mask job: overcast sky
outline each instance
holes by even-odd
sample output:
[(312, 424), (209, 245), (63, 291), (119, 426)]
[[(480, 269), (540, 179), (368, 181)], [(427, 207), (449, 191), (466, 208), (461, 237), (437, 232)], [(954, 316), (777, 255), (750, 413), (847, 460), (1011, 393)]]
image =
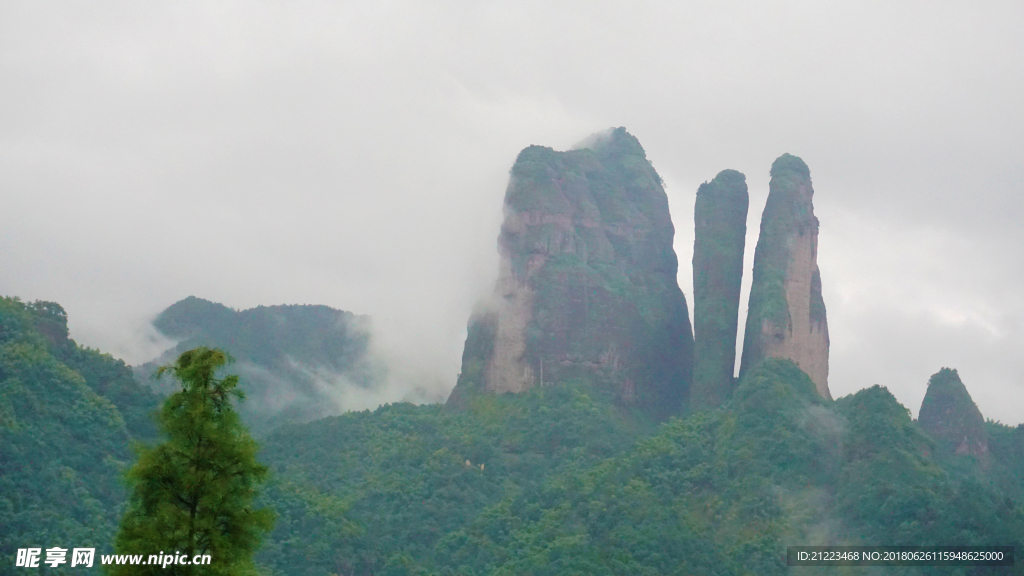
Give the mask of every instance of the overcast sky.
[(835, 398), (880, 383), (917, 415), (929, 376), (943, 366), (956, 367), (985, 416), (1013, 425), (1024, 421), (1024, 51), (1024, 2), (962, 2), (450, 2), (0, 2), (0, 294), (58, 301), (68, 310), (73, 338), (135, 363), (160, 352), (147, 321), (166, 306), (191, 294), (239, 308), (286, 303), (322, 304), (375, 316), (382, 344), (444, 394), (455, 382), (469, 309), (493, 284), (501, 203), (511, 164), (520, 149), (534, 143), (564, 149), (594, 132), (621, 125), (637, 136), (667, 184), (680, 262), (679, 281), (692, 307), (693, 207), (697, 186), (727, 167), (746, 173), (751, 198), (743, 303), (772, 160), (786, 151), (804, 158), (811, 170), (820, 230), (819, 255), (832, 344), (830, 386)]

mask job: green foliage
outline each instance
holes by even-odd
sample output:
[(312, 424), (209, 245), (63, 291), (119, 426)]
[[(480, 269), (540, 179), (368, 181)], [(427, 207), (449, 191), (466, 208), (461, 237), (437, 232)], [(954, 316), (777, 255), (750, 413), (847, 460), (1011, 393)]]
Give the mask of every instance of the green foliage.
[[(394, 571), (411, 561), (421, 566), (430, 565), (438, 540), (468, 524), (488, 507), (515, 491), (535, 490), (550, 476), (571, 467), (583, 468), (620, 451), (636, 436), (609, 404), (593, 398), (582, 383), (534, 389), (521, 395), (475, 394), (464, 411), (449, 411), (439, 406), (387, 405), (373, 412), (350, 413), (308, 424), (285, 427), (269, 437), (261, 457), (272, 464), (277, 481), (272, 483), (263, 501), (273, 502), (281, 518), (259, 557), (260, 561), (288, 574), (374, 574), (389, 564)], [(343, 516), (322, 513), (309, 494), (333, 495)]]
[[(475, 390), (482, 382), (484, 369), (487, 361), (493, 352), (497, 328), (497, 318), (493, 312), (476, 310), (468, 326), (466, 342), (464, 348), (462, 362), (462, 371), (459, 376), (458, 383), (458, 390)], [(448, 400), (451, 405), (461, 404), (461, 397), (454, 396)]]
[[(735, 412), (699, 413), (687, 419), (669, 421), (655, 435), (591, 467), (571, 467), (536, 489), (515, 492), (488, 510), (471, 525), (438, 543), (439, 565), (460, 574), (738, 574), (748, 570), (760, 574), (784, 574), (779, 553), (784, 526), (784, 509), (777, 495), (780, 482), (801, 486), (809, 475), (793, 470), (797, 460), (771, 446), (780, 443), (790, 447), (815, 435), (795, 414), (818, 402), (813, 386), (790, 362), (764, 365), (741, 389), (744, 393), (734, 401)], [(793, 408), (765, 418), (758, 417), (759, 405), (775, 398), (772, 408)], [(783, 469), (772, 469), (772, 460), (778, 460)]]
[[(1024, 534), (1020, 506), (979, 483), (955, 483), (931, 457), (931, 443), (887, 391), (877, 386), (833, 403), (818, 396), (810, 379), (789, 360), (767, 359), (744, 378), (724, 408), (670, 421), (655, 429), (633, 429), (614, 410), (611, 399), (592, 395), (595, 388), (583, 383), (537, 389), (515, 396), (476, 395), (464, 411), (452, 412), (433, 406), (395, 405), (285, 429), (270, 438), (264, 455), (288, 486), (336, 496), (344, 505), (344, 522), (332, 521), (307, 500), (293, 497), (261, 560), (282, 573), (507, 575), (536, 574), (786, 574), (784, 546), (796, 544), (945, 543), (1019, 542)], [(267, 498), (283, 501), (273, 490)]]
[(252, 569), (251, 557), (264, 533), (272, 527), (273, 514), (268, 508), (254, 509), (252, 503), (258, 486), (266, 479), (268, 469), (256, 461), (257, 447), (232, 407), (232, 398), (241, 397), (237, 376), (215, 379), (215, 371), (227, 363), (227, 355), (216, 349), (198, 348), (181, 354), (174, 365), (162, 367), (157, 374), (169, 372), (182, 383), (182, 389), (165, 400), (159, 420), (160, 430), (167, 440), (153, 448), (140, 446), (138, 461), (127, 474), (132, 494), (116, 540), (118, 554), (152, 554), (158, 551), (180, 551), (188, 557), (209, 554), (213, 558), (210, 566), (175, 565), (170, 568), (122, 565), (113, 568), (113, 574), (237, 574)]
[[(0, 574), (14, 565), (15, 549), (22, 547), (96, 547), (98, 553), (108, 553), (125, 497), (121, 476), (131, 456), (129, 447), (133, 437), (147, 439), (153, 430), (148, 414), (157, 402), (150, 392), (136, 384), (125, 364), (93, 350), (79, 347), (68, 336), (65, 312), (58, 304), (46, 302), (24, 303), (15, 298), (0, 298), (0, 560)], [(76, 569), (82, 574), (96, 574), (98, 569)]]
[(1024, 504), (1024, 424), (1013, 427), (989, 420), (986, 424), (986, 434), (989, 440), (990, 461), (984, 475), (991, 480), (993, 488), (1009, 497), (1015, 502)]
[(988, 443), (985, 428), (985, 420), (962, 382), (956, 370), (943, 368), (930, 378), (927, 391), (920, 410), (919, 417), (920, 424), (937, 443), (937, 447), (942, 455), (960, 454), (981, 455)]
[(810, 178), (810, 174), (809, 169), (804, 161), (800, 158), (791, 154), (785, 153), (775, 160), (772, 165), (770, 173), (772, 177), (780, 176), (784, 176), (789, 172), (799, 177)]
[(842, 442), (840, 435), (843, 423), (818, 394), (811, 379), (790, 360), (773, 358), (765, 360), (742, 379), (729, 405), (736, 414), (739, 431), (737, 437), (744, 440), (747, 450), (760, 456), (750, 462), (750, 472), (759, 477), (774, 476), (799, 484), (809, 481), (820, 484), (829, 482), (837, 469), (838, 449)]
[(57, 351), (57, 357), (83, 377), (90, 388), (116, 406), (125, 421), (128, 431), (135, 440), (146, 442), (154, 441), (157, 437), (157, 428), (153, 416), (159, 406), (161, 398), (152, 392), (150, 388), (139, 383), (134, 377), (132, 370), (123, 361), (93, 349), (72, 346)]
[(884, 388), (875, 386), (837, 401), (836, 406), (847, 422), (843, 468), (834, 488), (837, 509), (846, 520), (850, 538), (866, 542), (886, 542), (895, 545), (912, 545), (952, 543), (963, 545), (977, 545), (1001, 542), (1018, 546), (1024, 541), (1024, 513), (1020, 501), (1014, 500), (991, 484), (992, 472), (975, 479), (958, 479), (944, 470), (932, 456), (932, 441), (911, 421), (909, 412)]

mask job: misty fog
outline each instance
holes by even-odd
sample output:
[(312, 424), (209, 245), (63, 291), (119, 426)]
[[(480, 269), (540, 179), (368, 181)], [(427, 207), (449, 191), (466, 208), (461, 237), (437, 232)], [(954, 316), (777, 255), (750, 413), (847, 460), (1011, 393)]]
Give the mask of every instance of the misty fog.
[(497, 265), (496, 242), (508, 172), (519, 150), (534, 143), (562, 150), (607, 127), (624, 126), (638, 138), (666, 185), (676, 232), (680, 284), (692, 309), (693, 204), (698, 185), (728, 167), (745, 173), (751, 197), (741, 313), (745, 312), (753, 256), (773, 158), (789, 151), (810, 166), (820, 227), (819, 258), (831, 340), (830, 387), (835, 398), (880, 383), (916, 414), (930, 376), (943, 366), (956, 367), (985, 417), (1020, 424), (1024, 392), (1024, 231), (1018, 220), (1024, 206), (1024, 4), (993, 1), (883, 4), (717, 2), (704, 4), (478, 3), (139, 4), (5, 3), (0, 17), (0, 294), (60, 302), (68, 312), (72, 337), (137, 365), (173, 346), (148, 324), (165, 307), (191, 294), (239, 309), (278, 304), (321, 304), (373, 317), (375, 351), (388, 365), (388, 383), (379, 395), (344, 399), (358, 409), (386, 400), (441, 401), (455, 383), (469, 311), (493, 286)]

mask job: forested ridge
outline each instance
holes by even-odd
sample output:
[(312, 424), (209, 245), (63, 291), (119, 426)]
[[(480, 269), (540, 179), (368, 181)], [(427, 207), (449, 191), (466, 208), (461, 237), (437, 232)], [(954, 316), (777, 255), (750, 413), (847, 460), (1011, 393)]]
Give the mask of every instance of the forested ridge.
[[(0, 520), (0, 573), (14, 573), (15, 549), (27, 547), (97, 547), (97, 553), (109, 552), (126, 497), (122, 474), (132, 460), (132, 441), (155, 441), (156, 429), (149, 415), (158, 407), (159, 398), (146, 387), (137, 383), (126, 363), (95, 350), (81, 347), (68, 337), (66, 312), (57, 304), (46, 302), (25, 303), (15, 298), (0, 298)], [(76, 573), (87, 573), (88, 569), (76, 569)]]
[(241, 415), (254, 434), (261, 436), (283, 424), (308, 421), (343, 411), (346, 407), (338, 400), (348, 388), (366, 392), (379, 385), (384, 378), (383, 367), (370, 358), (369, 318), (321, 305), (295, 305), (261, 306), (245, 310), (235, 310), (221, 304), (190, 296), (168, 307), (153, 320), (154, 329), (177, 343), (159, 357), (133, 369), (138, 380), (165, 393), (172, 393), (176, 385), (173, 381), (155, 381), (152, 376), (159, 366), (171, 363), (183, 352), (202, 346), (221, 348), (235, 359), (233, 370), (242, 376), (241, 385), (249, 400), (238, 407)]
[[(532, 390), (517, 396), (493, 397), (466, 413), (451, 413), (437, 406), (391, 405), (372, 412), (349, 414), (283, 430), (267, 439), (263, 454), (276, 473), (277, 484), (265, 497), (278, 505), (279, 524), (258, 558), (283, 574), (784, 574), (786, 545), (841, 544), (939, 545), (944, 544), (1024, 544), (1024, 510), (1021, 506), (1020, 442), (1024, 430), (989, 422), (987, 426), (1000, 445), (1000, 459), (985, 464), (971, 457), (935, 459), (933, 442), (886, 389), (877, 385), (833, 402), (817, 396), (812, 381), (788, 360), (768, 360), (745, 378), (724, 409), (700, 412), (659, 425), (636, 426), (637, 421), (573, 383)], [(941, 569), (950, 574), (1007, 573), (1004, 569)], [(889, 568), (886, 573), (931, 574), (936, 568)], [(846, 573), (868, 573), (851, 567)]]
[[(276, 524), (255, 558), (263, 573), (283, 575), (684, 574), (775, 574), (816, 572), (785, 567), (785, 546), (801, 544), (992, 544), (1024, 546), (1024, 428), (985, 422), (989, 452), (982, 457), (943, 450), (884, 387), (875, 386), (833, 401), (818, 396), (810, 379), (788, 360), (769, 359), (744, 376), (725, 406), (655, 423), (581, 381), (551, 383), (517, 395), (478, 394), (465, 408), (402, 404), (283, 426), (264, 439), (258, 459), (271, 468), (270, 481), (257, 502), (276, 511)], [(156, 442), (150, 414), (160, 399), (135, 381), (124, 363), (68, 340), (65, 314), (59, 305), (0, 299), (0, 518), (1, 573), (14, 573), (14, 550), (20, 547), (91, 546), (108, 551), (126, 500), (122, 474), (133, 460), (132, 441)], [(885, 574), (1023, 574), (1020, 561), (1013, 569), (886, 568)], [(849, 567), (847, 574), (880, 573)]]

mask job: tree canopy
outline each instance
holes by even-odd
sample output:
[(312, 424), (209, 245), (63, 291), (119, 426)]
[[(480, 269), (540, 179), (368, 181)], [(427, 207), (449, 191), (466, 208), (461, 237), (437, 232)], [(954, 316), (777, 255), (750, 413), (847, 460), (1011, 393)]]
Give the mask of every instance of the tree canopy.
[(140, 446), (138, 461), (127, 474), (132, 495), (114, 546), (119, 554), (150, 554), (180, 552), (189, 559), (197, 555), (210, 555), (213, 562), (209, 566), (172, 565), (165, 568), (154, 566), (114, 566), (113, 574), (238, 574), (253, 567), (251, 558), (265, 532), (272, 527), (273, 513), (267, 508), (253, 508), (253, 502), (258, 486), (266, 480), (268, 469), (256, 460), (257, 444), (249, 435), (232, 404), (233, 399), (241, 397), (237, 376), (217, 377), (217, 371), (229, 361), (227, 355), (218, 349), (198, 348), (181, 354), (174, 364), (160, 368), (158, 374), (170, 373), (182, 383), (182, 389), (166, 399), (159, 417), (159, 427), (166, 440), (155, 447)]

